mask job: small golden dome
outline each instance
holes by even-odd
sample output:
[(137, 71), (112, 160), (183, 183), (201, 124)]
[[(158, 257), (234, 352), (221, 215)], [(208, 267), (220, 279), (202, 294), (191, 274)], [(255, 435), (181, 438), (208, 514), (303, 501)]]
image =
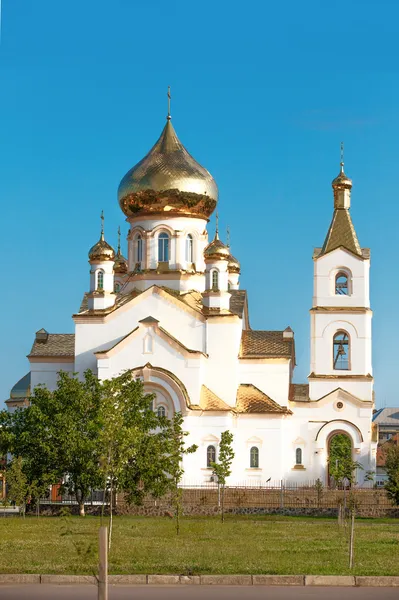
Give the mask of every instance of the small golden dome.
[(332, 181), (332, 185), (333, 189), (340, 189), (344, 188), (347, 189), (351, 189), (352, 187), (352, 180), (348, 177), (346, 175), (344, 171), (344, 164), (342, 161), (339, 175)]
[(209, 172), (197, 162), (187, 151), (178, 139), (168, 114), (168, 119), (159, 139), (147, 155), (123, 177), (118, 190), (118, 198), (120, 206), (125, 215), (132, 217), (163, 212), (194, 216), (207, 219), (215, 209), (218, 197), (218, 189), (215, 181)]
[(102, 231), (100, 239), (90, 250), (89, 253), (89, 261), (113, 261), (115, 258), (115, 252), (113, 248), (105, 241), (104, 237), (104, 233)]
[(123, 274), (127, 273), (128, 267), (128, 265), (127, 261), (123, 256), (120, 251), (119, 249), (118, 251), (115, 258), (114, 268), (114, 272), (116, 273)]
[(210, 260), (228, 260), (230, 256), (230, 251), (228, 247), (219, 239), (218, 231), (216, 231), (214, 239), (204, 250), (204, 256), (205, 260), (209, 259)]
[(228, 272), (233, 273), (240, 273), (240, 262), (234, 257), (230, 254), (229, 257), (228, 268)]

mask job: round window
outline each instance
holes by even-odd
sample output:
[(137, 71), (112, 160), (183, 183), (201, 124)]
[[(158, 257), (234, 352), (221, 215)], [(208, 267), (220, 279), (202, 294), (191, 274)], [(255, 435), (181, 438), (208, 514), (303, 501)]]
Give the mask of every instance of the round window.
[(342, 409), (344, 406), (343, 402), (337, 402), (337, 405), (336, 405), (338, 409)]

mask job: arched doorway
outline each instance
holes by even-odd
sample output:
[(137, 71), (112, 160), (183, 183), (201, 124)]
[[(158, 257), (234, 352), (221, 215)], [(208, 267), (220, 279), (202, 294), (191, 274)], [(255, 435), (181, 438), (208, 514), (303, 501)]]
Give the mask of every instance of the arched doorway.
[(332, 487), (348, 487), (354, 482), (356, 468), (353, 458), (353, 445), (351, 437), (345, 431), (333, 431), (328, 438), (328, 485)]

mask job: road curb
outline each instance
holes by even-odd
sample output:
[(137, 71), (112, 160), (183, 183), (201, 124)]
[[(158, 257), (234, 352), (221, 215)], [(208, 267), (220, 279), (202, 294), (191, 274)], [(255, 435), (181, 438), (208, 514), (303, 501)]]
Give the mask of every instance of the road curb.
[[(399, 587), (399, 576), (341, 576), (319, 575), (271, 575), (267, 574), (245, 575), (241, 574), (223, 575), (187, 575), (133, 574), (131, 575), (108, 575), (109, 584), (113, 586), (126, 585), (134, 586), (153, 585), (183, 585), (248, 586), (285, 586), (360, 587)], [(0, 585), (40, 584), (45, 585), (96, 585), (97, 581), (96, 577), (87, 575), (72, 575), (0, 574)]]

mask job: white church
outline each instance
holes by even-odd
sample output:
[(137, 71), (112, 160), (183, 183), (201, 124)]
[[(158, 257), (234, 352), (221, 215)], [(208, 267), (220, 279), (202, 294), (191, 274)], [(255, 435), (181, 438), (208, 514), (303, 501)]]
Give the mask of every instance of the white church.
[(308, 383), (293, 384), (295, 364), (294, 333), (289, 327), (283, 331), (253, 330), (250, 326), (247, 292), (239, 287), (241, 265), (217, 233), (209, 238), (207, 228), (210, 216), (217, 207), (218, 187), (207, 169), (198, 164), (178, 139), (169, 115), (160, 137), (148, 154), (122, 178), (118, 191), (119, 203), (129, 225), (127, 259), (121, 254), (120, 241), (116, 252), (105, 240), (103, 225), (99, 241), (89, 251), (90, 287), (74, 317), (75, 334), (61, 334), (38, 330), (29, 356), (30, 372), (15, 385), (7, 402), (9, 410), (28, 405), (30, 390), (41, 383), (54, 390), (59, 370), (82, 373), (89, 368), (102, 380), (116, 376), (126, 369), (133, 369), (136, 376), (144, 381), (145, 392), (155, 393), (154, 410), (167, 417), (180, 410), (184, 416), (188, 444), (198, 444), (198, 450), (184, 459), (186, 485), (212, 482), (211, 462), (217, 460), (221, 433), (226, 430), (233, 432), (235, 456), (229, 484), (258, 485), (268, 480), (304, 483), (320, 478), (327, 485), (329, 444), (334, 434), (343, 433), (351, 439), (353, 458), (364, 466), (356, 475), (360, 484), (368, 470), (375, 471), (376, 441), (372, 428), (373, 394), (371, 318), (369, 295), (370, 249), (360, 247), (350, 215), (351, 181), (342, 168), (332, 183), (334, 207), (331, 223), (323, 247), (314, 249), (314, 288), (311, 312), (311, 362)]

